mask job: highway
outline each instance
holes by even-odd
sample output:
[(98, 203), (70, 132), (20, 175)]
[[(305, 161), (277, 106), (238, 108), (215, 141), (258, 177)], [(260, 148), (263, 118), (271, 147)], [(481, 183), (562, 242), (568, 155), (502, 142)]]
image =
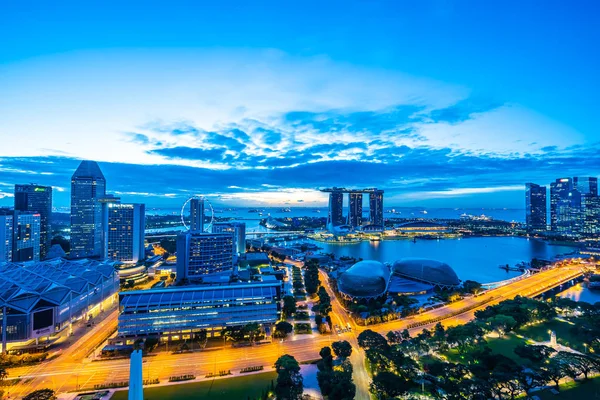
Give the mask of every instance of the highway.
[[(338, 340), (348, 340), (353, 348), (352, 362), (354, 367), (354, 379), (357, 386), (357, 399), (368, 399), (369, 378), (364, 367), (364, 352), (358, 348), (357, 336), (363, 329), (370, 329), (385, 335), (389, 331), (410, 328), (412, 334), (435, 325), (434, 319), (453, 316), (441, 322), (447, 326), (464, 323), (472, 319), (475, 311), (519, 295), (532, 296), (581, 275), (581, 268), (573, 264), (564, 267), (548, 270), (500, 288), (491, 290), (477, 297), (467, 298), (446, 306), (420, 314), (411, 318), (365, 327), (356, 326), (328, 287), (325, 275), (321, 271), (320, 276), (332, 299), (332, 323), (342, 326), (352, 325), (352, 332), (328, 335), (293, 335), (283, 342), (237, 348), (227, 347), (186, 354), (174, 354), (162, 353), (144, 358), (144, 379), (158, 378), (165, 383), (171, 375), (192, 374), (202, 378), (206, 373), (230, 369), (235, 375), (241, 368), (262, 365), (269, 370), (279, 356), (286, 353), (292, 355), (299, 361), (319, 359), (318, 350)], [(100, 324), (91, 330), (57, 358), (34, 366), (9, 369), (9, 378), (21, 377), (21, 382), (10, 388), (10, 398), (18, 398), (36, 389), (48, 387), (59, 392), (71, 391), (77, 388), (93, 388), (94, 385), (128, 380), (129, 359), (91, 362), (84, 357), (99, 343), (98, 334), (104, 336), (116, 327), (118, 315), (114, 311)]]

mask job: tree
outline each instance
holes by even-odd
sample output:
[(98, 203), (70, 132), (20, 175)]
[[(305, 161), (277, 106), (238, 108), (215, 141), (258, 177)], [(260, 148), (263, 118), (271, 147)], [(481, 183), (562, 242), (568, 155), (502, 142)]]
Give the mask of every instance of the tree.
[(321, 284), (319, 277), (319, 269), (318, 271), (319, 265), (318, 260), (312, 259), (305, 263), (304, 283), (305, 283), (306, 290), (309, 295), (314, 295), (317, 291)]
[(400, 343), (402, 339), (400, 334), (398, 332), (394, 331), (389, 331), (386, 335), (387, 341), (388, 339), (389, 344), (396, 344)]
[(369, 390), (378, 397), (379, 400), (392, 399), (408, 392), (413, 386), (412, 382), (399, 377), (395, 374), (387, 371), (383, 371), (374, 376)]
[(244, 336), (248, 334), (250, 342), (254, 342), (256, 339), (260, 334), (262, 329), (261, 328), (260, 324), (259, 324), (255, 322), (253, 323), (249, 323), (244, 326), (243, 330)]
[(547, 359), (551, 355), (556, 352), (553, 348), (543, 345), (536, 345), (520, 344), (514, 349), (514, 353), (520, 357), (527, 359), (537, 364), (542, 362)]
[(283, 297), (283, 308), (282, 310), (286, 318), (289, 317), (297, 311), (296, 300), (294, 296), (293, 296), (288, 295)]
[(402, 340), (409, 340), (411, 338), (410, 333), (408, 330), (409, 329), (404, 329), (401, 333)]
[(542, 367), (541, 374), (547, 381), (551, 381), (555, 384), (555, 388), (558, 392), (559, 388), (559, 384), (560, 380), (568, 376), (568, 366), (564, 365), (561, 361), (556, 359), (556, 357), (550, 360), (547, 364)]
[(332, 352), (330, 347), (326, 346), (327, 347), (324, 347), (320, 350), (319, 355), (321, 356), (321, 360), (319, 361), (317, 365), (319, 370), (324, 371), (329, 371), (333, 370), (333, 359)]
[(359, 334), (358, 339), (358, 343), (360, 347), (366, 350), (375, 350), (380, 352), (384, 352), (390, 349), (386, 339), (381, 335), (371, 330), (365, 330)]
[(600, 360), (586, 355), (560, 351), (556, 356), (561, 361), (568, 366), (567, 372), (570, 377), (574, 379), (583, 374), (586, 381), (591, 373), (600, 371)]
[(293, 331), (293, 325), (285, 321), (279, 321), (275, 326), (275, 330), (274, 335), (279, 338), (283, 338), (287, 337), (287, 335)]
[(1, 367), (0, 368), (0, 383), (4, 381), (8, 376), (9, 375), (5, 368)]
[(286, 354), (278, 358), (275, 364), (275, 368), (278, 375), (275, 390), (278, 400), (300, 400), (303, 393), (303, 379), (300, 373), (300, 366), (294, 357)]
[(351, 344), (347, 341), (343, 340), (345, 341), (338, 341), (333, 343), (332, 345), (333, 351), (337, 357), (344, 359), (349, 358), (352, 353), (352, 348)]
[(512, 317), (507, 315), (499, 314), (487, 320), (487, 324), (489, 328), (495, 331), (502, 337), (505, 333), (513, 330), (517, 325), (516, 320)]
[(23, 400), (54, 400), (56, 399), (55, 392), (56, 391), (47, 388), (43, 389), (37, 390), (23, 397)]
[(462, 285), (463, 289), (466, 293), (477, 294), (483, 291), (482, 286), (479, 282), (474, 281), (470, 280), (465, 280)]

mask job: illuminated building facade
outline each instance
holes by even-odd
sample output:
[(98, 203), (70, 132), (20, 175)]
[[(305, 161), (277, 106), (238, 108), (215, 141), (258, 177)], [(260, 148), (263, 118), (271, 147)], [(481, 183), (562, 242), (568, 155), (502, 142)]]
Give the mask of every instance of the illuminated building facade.
[(14, 209), (17, 211), (26, 211), (36, 213), (40, 215), (40, 259), (44, 259), (51, 246), (51, 232), (52, 194), (52, 187), (48, 186), (42, 186), (34, 184), (16, 184), (14, 191)]
[(108, 203), (104, 208), (104, 217), (103, 226), (105, 227), (104, 250), (104, 258), (125, 263), (136, 263), (144, 260), (145, 256), (144, 238), (145, 236), (145, 208), (144, 204), (132, 204)]
[(531, 233), (544, 232), (547, 230), (547, 191), (545, 186), (541, 186), (534, 183), (526, 183), (526, 221), (527, 231)]
[(2, 311), (2, 335), (3, 352), (7, 347), (7, 343), (16, 342), (25, 342), (42, 337), (50, 337), (70, 326), (71, 321), (81, 318), (86, 318), (92, 313), (102, 309), (102, 302), (111, 298), (119, 290), (119, 281), (113, 264), (83, 259), (72, 261), (61, 259), (54, 259), (50, 261), (18, 263), (0, 263), (0, 311)]
[(71, 243), (70, 258), (97, 257), (101, 257), (103, 253), (102, 205), (100, 199), (105, 197), (106, 185), (106, 181), (97, 163), (92, 161), (82, 161), (72, 177), (71, 182), (71, 230), (70, 237)]
[(347, 224), (354, 228), (362, 226), (363, 201), (362, 193), (350, 192), (349, 195), (349, 211), (348, 215)]
[(369, 221), (371, 225), (384, 226), (383, 205), (383, 190), (375, 190), (369, 194), (369, 209), (370, 219)]
[(204, 276), (233, 271), (233, 233), (203, 233), (191, 231), (188, 232), (179, 234), (177, 238), (177, 280), (201, 280)]
[(212, 233), (231, 233), (233, 236), (233, 248), (234, 254), (244, 254), (246, 251), (246, 235), (245, 231), (246, 227), (245, 223), (237, 222), (223, 222), (221, 223), (214, 223), (212, 227)]
[[(16, 211), (5, 208), (0, 210), (0, 248), (0, 260), (17, 262), (32, 261), (40, 261), (40, 217), (39, 213)], [(12, 225), (11, 229), (8, 225)]]
[(191, 218), (190, 229), (191, 231), (204, 232), (204, 199), (194, 198), (190, 200), (190, 220)]
[(143, 336), (159, 336), (163, 340), (179, 340), (192, 339), (195, 332), (206, 329), (211, 336), (227, 327), (243, 326), (250, 323), (270, 325), (279, 321), (280, 311), (281, 283), (276, 282), (254, 282), (246, 283), (219, 285), (193, 285), (175, 286), (163, 289), (120, 292), (120, 314), (118, 320), (118, 337), (125, 340)]
[(340, 226), (344, 224), (343, 207), (343, 200), (344, 194), (341, 190), (337, 190), (333, 189), (335, 190), (331, 192), (329, 196), (329, 203), (328, 220), (327, 224), (331, 227)]

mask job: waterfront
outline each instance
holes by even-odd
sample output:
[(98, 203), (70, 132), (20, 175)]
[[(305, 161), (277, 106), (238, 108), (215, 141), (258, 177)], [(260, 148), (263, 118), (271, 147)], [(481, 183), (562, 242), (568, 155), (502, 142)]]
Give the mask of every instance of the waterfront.
[(348, 256), (356, 258), (377, 260), (383, 262), (393, 262), (398, 259), (415, 257), (432, 259), (447, 263), (454, 269), (461, 280), (474, 280), (484, 284), (504, 280), (517, 276), (521, 272), (501, 270), (498, 266), (508, 264), (513, 266), (522, 261), (529, 261), (533, 258), (552, 260), (558, 255), (572, 253), (576, 248), (559, 245), (552, 245), (544, 241), (515, 237), (478, 237), (472, 238), (433, 240), (418, 240), (414, 242), (407, 240), (380, 241), (376, 242), (364, 241), (358, 243), (341, 245), (318, 242), (313, 242), (321, 248), (323, 253), (333, 253), (337, 257)]
[(589, 303), (593, 304), (600, 301), (600, 290), (590, 290), (587, 286), (587, 282), (580, 282), (560, 293), (556, 295), (563, 298), (568, 298), (575, 301), (580, 301)]

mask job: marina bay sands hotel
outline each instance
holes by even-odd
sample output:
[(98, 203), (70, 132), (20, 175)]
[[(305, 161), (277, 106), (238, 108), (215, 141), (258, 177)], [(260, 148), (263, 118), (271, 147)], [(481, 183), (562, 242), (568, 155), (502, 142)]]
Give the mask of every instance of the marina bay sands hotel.
[[(366, 225), (376, 229), (383, 229), (384, 224), (383, 211), (383, 197), (384, 191), (375, 188), (359, 189), (332, 188), (321, 189), (321, 192), (325, 192), (329, 193), (329, 205), (327, 226), (330, 231), (338, 230), (343, 227), (347, 230), (356, 229)], [(364, 224), (363, 217), (363, 194), (369, 194), (369, 217), (368, 224)], [(344, 194), (348, 194), (348, 215), (344, 219), (343, 210), (343, 200)]]

